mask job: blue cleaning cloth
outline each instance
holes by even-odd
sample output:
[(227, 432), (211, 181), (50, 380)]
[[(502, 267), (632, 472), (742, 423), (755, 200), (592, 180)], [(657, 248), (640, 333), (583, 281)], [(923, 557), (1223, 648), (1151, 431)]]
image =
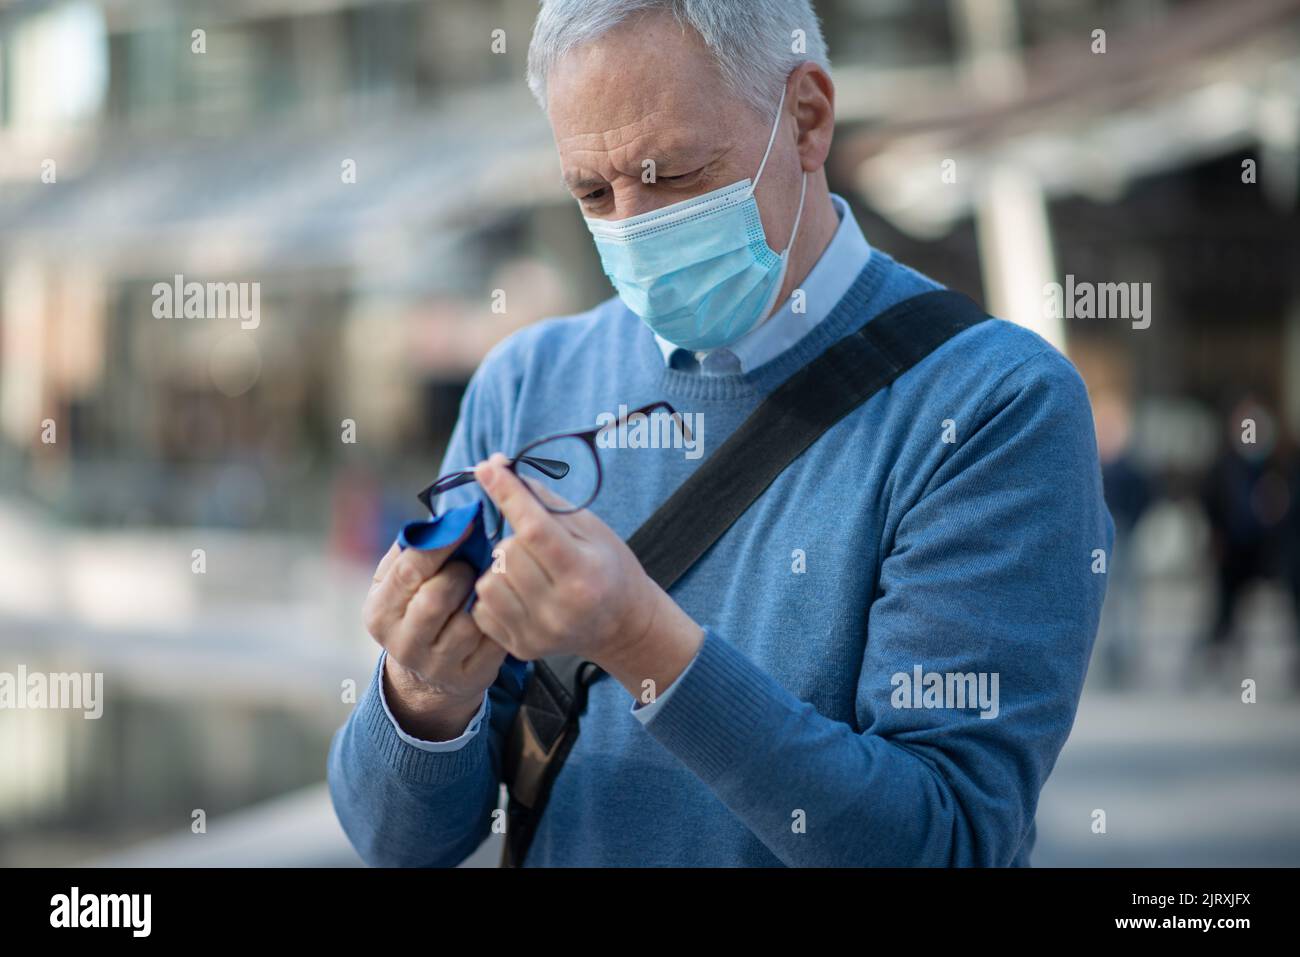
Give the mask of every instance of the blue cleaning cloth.
[[(492, 547), (485, 530), (483, 519), (483, 502), (479, 502), (452, 509), (428, 520), (409, 522), (398, 532), (397, 543), (401, 549), (411, 548), (422, 552), (447, 547), (461, 537), (468, 526), (473, 525), (472, 531), (448, 559), (464, 561), (480, 575), (490, 567), (492, 559)], [(508, 654), (501, 668), (515, 685), (515, 690), (522, 690), (528, 664)], [(472, 592), (465, 607), (467, 611), (471, 608), (477, 596)]]
[(453, 509), (431, 519), (407, 523), (400, 531), (397, 542), (401, 549), (413, 548), (419, 551), (428, 551), (446, 547), (457, 540), (472, 522), (475, 527), (471, 533), (448, 559), (466, 561), (479, 575), (488, 569), (491, 561), (491, 546), (486, 534), (482, 520), (483, 506), (482, 501)]

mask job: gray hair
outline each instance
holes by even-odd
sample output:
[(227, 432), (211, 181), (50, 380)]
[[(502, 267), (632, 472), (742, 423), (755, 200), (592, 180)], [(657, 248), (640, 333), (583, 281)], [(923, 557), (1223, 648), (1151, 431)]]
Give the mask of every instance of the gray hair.
[(569, 51), (604, 34), (637, 13), (662, 10), (673, 12), (680, 25), (693, 28), (708, 47), (732, 90), (762, 113), (772, 113), (791, 72), (804, 62), (814, 61), (829, 73), (830, 66), (821, 27), (810, 0), (542, 0), (528, 54), (528, 85), (544, 110), (548, 74)]

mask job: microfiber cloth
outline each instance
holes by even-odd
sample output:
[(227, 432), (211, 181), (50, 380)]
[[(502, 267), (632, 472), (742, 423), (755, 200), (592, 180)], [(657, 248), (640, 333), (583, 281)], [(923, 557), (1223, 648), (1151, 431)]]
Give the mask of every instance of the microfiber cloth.
[[(469, 535), (451, 555), (447, 561), (461, 560), (469, 564), (479, 576), (490, 567), (492, 560), (492, 548), (484, 527), (482, 501), (453, 509), (427, 520), (410, 522), (403, 526), (396, 540), (401, 549), (411, 548), (420, 551), (429, 551), (446, 547), (458, 540), (468, 527), (474, 525)], [(517, 692), (522, 690), (527, 669), (526, 663), (508, 654), (501, 669), (514, 684)], [(472, 593), (466, 605), (466, 611), (471, 608), (476, 598)]]
[(466, 561), (479, 575), (488, 569), (491, 561), (491, 547), (482, 522), (483, 505), (481, 501), (476, 503), (456, 508), (428, 520), (407, 523), (400, 531), (397, 542), (401, 549), (412, 548), (422, 552), (446, 547), (458, 539), (472, 523), (475, 529), (448, 559)]

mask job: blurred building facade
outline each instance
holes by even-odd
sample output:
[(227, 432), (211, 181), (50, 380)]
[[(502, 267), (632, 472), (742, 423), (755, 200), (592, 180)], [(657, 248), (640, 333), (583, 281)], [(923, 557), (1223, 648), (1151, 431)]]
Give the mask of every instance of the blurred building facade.
[[(0, 195), (3, 479), (77, 520), (314, 527), (324, 468), (434, 469), (458, 390), (489, 346), (523, 323), (588, 306), (609, 291), (557, 176), (548, 130), (520, 83), (534, 4), (521, 0), (441, 3), (343, 0), (192, 3), (84, 1), (0, 4)], [(846, 0), (819, 3), (835, 61), (841, 127), (833, 184), (861, 206), (877, 244), (1067, 347), (1093, 380), (1133, 395), (1192, 389), (1223, 381), (1222, 356), (1241, 356), (1243, 380), (1265, 388), (1289, 427), (1300, 417), (1300, 390), (1278, 361), (1296, 362), (1295, 234), (1297, 113), (1296, 4), (1285, 0), (1226, 5), (1200, 2), (1050, 3), (950, 0), (911, 4)], [(1044, 318), (1041, 288), (1068, 273), (1081, 281), (1153, 282), (1160, 319), (1140, 334), (1115, 322)], [(259, 283), (263, 322), (250, 333), (229, 323), (153, 319), (154, 285), (180, 275), (187, 281)], [(365, 461), (338, 438), (346, 418), (364, 434)], [(1248, 159), (1258, 164), (1255, 189), (1227, 168)], [(45, 419), (64, 427), (65, 442), (41, 442)], [(1266, 345), (1281, 328), (1289, 346), (1282, 356)]]

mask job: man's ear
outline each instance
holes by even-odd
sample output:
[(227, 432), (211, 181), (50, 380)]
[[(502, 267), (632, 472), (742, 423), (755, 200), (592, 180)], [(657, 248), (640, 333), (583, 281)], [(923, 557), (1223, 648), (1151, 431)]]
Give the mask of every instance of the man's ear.
[(832, 144), (834, 124), (834, 86), (830, 76), (816, 63), (806, 62), (793, 71), (788, 81), (788, 97), (792, 102), (799, 133), (798, 145), (803, 171), (813, 173), (823, 168)]

